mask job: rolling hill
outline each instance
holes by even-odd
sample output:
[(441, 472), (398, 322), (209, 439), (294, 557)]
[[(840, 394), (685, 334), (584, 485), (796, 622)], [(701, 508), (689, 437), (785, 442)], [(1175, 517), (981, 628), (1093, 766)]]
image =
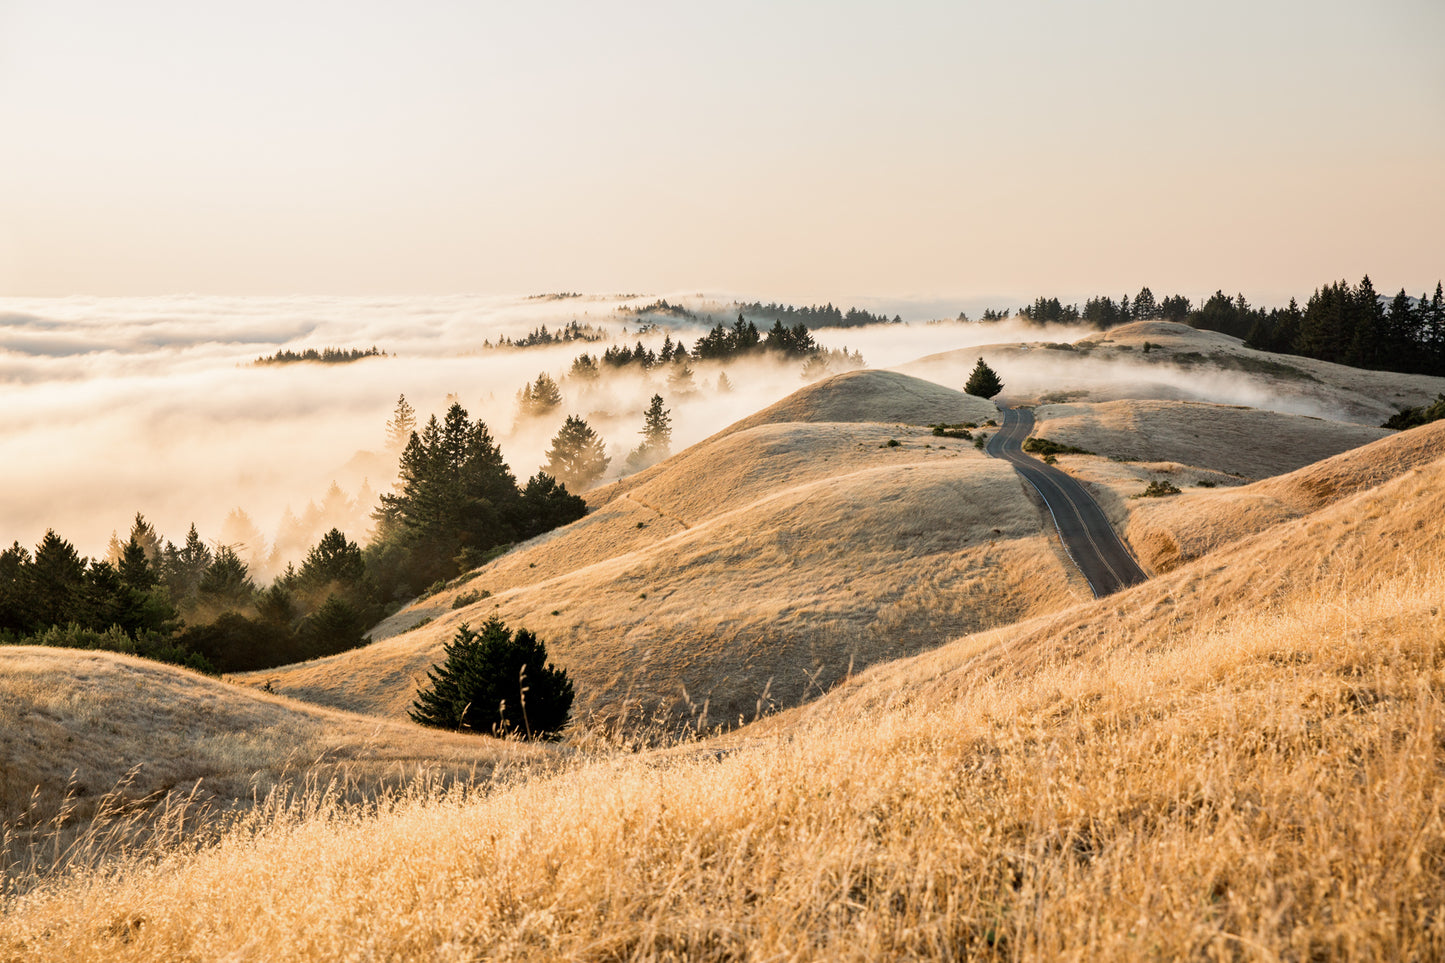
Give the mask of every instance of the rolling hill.
[(479, 622), (495, 612), (511, 625), (525, 625), (546, 640), (552, 658), (575, 678), (581, 714), (607, 720), (658, 713), (732, 723), (815, 696), (854, 670), (941, 644), (946, 638), (1072, 603), (1085, 594), (1042, 525), (1040, 511), (1011, 470), (960, 440), (934, 437), (923, 424), (997, 415), (991, 403), (893, 372), (853, 372), (810, 387), (644, 472), (588, 495), (594, 511), (570, 527), (520, 547), (385, 621), (365, 649), (248, 677), (301, 700), (402, 719), (418, 684), (460, 622)]

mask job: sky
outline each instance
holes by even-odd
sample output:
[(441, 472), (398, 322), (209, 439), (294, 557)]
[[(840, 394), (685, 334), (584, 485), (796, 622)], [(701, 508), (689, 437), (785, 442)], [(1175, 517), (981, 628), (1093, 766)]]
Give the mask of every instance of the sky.
[(1445, 57), (1445, 5), (1436, 0), (1223, 0), (1209, 4), (1128, 0), (651, 3), (271, 2), (0, 0), (0, 297), (155, 295), (415, 295), (702, 291), (801, 301), (941, 305), (1131, 293), (1141, 286), (1198, 297), (1220, 287), (1265, 305), (1369, 272), (1380, 290), (1421, 292), (1445, 272)]

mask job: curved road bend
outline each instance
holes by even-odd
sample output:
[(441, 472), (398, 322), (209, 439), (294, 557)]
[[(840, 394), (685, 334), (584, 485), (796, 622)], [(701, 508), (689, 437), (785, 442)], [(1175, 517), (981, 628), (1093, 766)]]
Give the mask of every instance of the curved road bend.
[(1008, 461), (1034, 487), (1049, 508), (1064, 547), (1088, 582), (1096, 597), (1101, 597), (1146, 580), (1147, 576), (1121, 542), (1098, 504), (1077, 481), (1067, 474), (1022, 453), (1022, 443), (1034, 428), (1032, 411), (1000, 406), (1004, 422), (986, 444), (987, 454)]

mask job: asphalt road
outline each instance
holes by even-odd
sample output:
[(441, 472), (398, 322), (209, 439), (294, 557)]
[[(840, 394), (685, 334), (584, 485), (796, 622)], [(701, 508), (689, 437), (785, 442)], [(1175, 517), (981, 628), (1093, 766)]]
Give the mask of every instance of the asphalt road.
[(1003, 424), (986, 442), (987, 454), (1009, 461), (1036, 490), (1048, 506), (1065, 549), (1082, 573), (1096, 596), (1101, 597), (1146, 580), (1147, 576), (1119, 539), (1099, 505), (1076, 480), (1067, 474), (1023, 453), (1022, 444), (1035, 426), (1031, 410), (1002, 407)]

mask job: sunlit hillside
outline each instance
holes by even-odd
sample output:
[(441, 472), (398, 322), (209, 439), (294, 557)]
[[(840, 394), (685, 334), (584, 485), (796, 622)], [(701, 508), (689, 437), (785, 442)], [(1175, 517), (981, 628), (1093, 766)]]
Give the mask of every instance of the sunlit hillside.
[(929, 355), (896, 369), (945, 384), (962, 384), (977, 357), (982, 356), (1001, 373), (1009, 399), (1042, 404), (1126, 400), (1195, 401), (1241, 405), (1376, 427), (1403, 407), (1430, 403), (1445, 387), (1445, 378), (1358, 369), (1308, 358), (1249, 349), (1236, 337), (1171, 322), (1138, 321), (1072, 341), (1050, 341), (1048, 329), (1039, 329), (1038, 340), (971, 347)]
[(1087, 597), (1023, 485), (1005, 464), (985, 457), (970, 441), (933, 436), (927, 424), (993, 418), (998, 409), (984, 400), (893, 372), (857, 372), (816, 384), (652, 468), (589, 496), (594, 512), (564, 530), (528, 543), (394, 615), (373, 632), (374, 644), (332, 658), (251, 675), (249, 681), (304, 700), (403, 719), (418, 685), (460, 623), (484, 621), (493, 612), (546, 638), (552, 658), (578, 681), (580, 715), (612, 720), (636, 712), (728, 725), (817, 696), (853, 671), (940, 644), (950, 637), (1049, 611)]
[(419, 768), (457, 776), (486, 776), (499, 764), (538, 760), (544, 751), (533, 747), (465, 737), (308, 705), (158, 663), (111, 653), (0, 646), (0, 812), (10, 819), (24, 812), (26, 822), (51, 819), (68, 803), (73, 817), (81, 820), (105, 805), (129, 811), (160, 803), (175, 794), (222, 809), (248, 805), (276, 787), (311, 780), (324, 785), (338, 773), (371, 792), (383, 785), (399, 785)]
[[(1445, 613), (1445, 459), (1419, 456), (1440, 438), (1423, 432), (1384, 440), (1263, 486), (1314, 493), (1314, 505), (1122, 594), (1020, 619), (854, 675), (817, 700), (721, 738), (638, 756), (580, 755), (565, 772), (400, 798), (363, 811), (327, 802), (275, 811), (207, 846), (55, 880), (9, 898), (0, 926), (0, 955), (21, 959), (747, 959), (1012, 958), (1035, 959), (1435, 959), (1445, 954)], [(1330, 492), (1309, 478), (1342, 479)]]

